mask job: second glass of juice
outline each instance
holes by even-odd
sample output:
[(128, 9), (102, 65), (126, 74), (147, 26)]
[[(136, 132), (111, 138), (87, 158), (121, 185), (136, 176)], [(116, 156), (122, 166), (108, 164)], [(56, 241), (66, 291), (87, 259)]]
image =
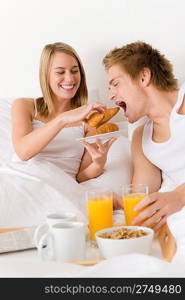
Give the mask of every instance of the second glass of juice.
[(133, 219), (142, 211), (139, 211), (135, 212), (134, 209), (137, 204), (142, 200), (143, 200), (148, 193), (148, 186), (145, 184), (126, 184), (125, 186), (124, 184), (122, 191), (123, 199), (123, 203), (125, 218), (126, 225), (132, 225), (132, 223)]
[(97, 190), (89, 190), (86, 192), (87, 206), (88, 216), (89, 226), (90, 238), (91, 240), (95, 240), (95, 233), (100, 230), (105, 228), (112, 227), (113, 223), (113, 193), (110, 191), (106, 191), (95, 189)]

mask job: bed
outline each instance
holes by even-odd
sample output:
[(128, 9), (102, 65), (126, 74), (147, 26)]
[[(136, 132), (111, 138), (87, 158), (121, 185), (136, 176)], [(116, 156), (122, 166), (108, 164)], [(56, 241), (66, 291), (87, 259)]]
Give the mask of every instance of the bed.
[[(0, 192), (0, 229), (30, 226), (36, 226), (45, 221), (45, 216), (50, 212), (59, 212), (62, 210), (67, 210), (74, 211), (83, 222), (87, 222), (85, 198), (85, 193), (87, 189), (99, 186), (111, 189), (114, 193), (119, 195), (121, 187), (124, 183), (130, 183), (133, 169), (130, 153), (130, 139), (132, 132), (131, 126), (128, 133), (128, 125), (126, 121), (119, 122), (118, 125), (123, 131), (123, 135), (113, 144), (109, 152), (104, 173), (97, 178), (79, 184), (73, 179), (61, 170), (50, 163), (45, 163), (41, 162), (37, 163), (16, 164), (11, 162), (10, 159), (13, 150), (11, 142), (11, 129), (10, 110), (13, 98), (0, 99)], [(37, 255), (36, 250), (30, 250), (0, 255), (0, 277), (23, 277), (36, 277), (40, 276), (47, 277), (130, 277), (174, 277), (185, 276), (185, 245), (183, 229), (185, 225), (185, 209), (169, 217), (167, 221), (168, 228), (164, 228), (159, 237), (159, 239), (163, 245), (163, 253), (167, 261), (162, 260), (162, 254), (157, 243), (157, 249), (153, 249), (152, 255), (131, 254), (113, 258), (99, 263), (93, 266), (86, 266), (71, 264), (57, 264), (54, 262), (41, 262)], [(169, 228), (173, 235), (174, 239), (169, 238)], [(169, 251), (165, 250), (170, 247)]]

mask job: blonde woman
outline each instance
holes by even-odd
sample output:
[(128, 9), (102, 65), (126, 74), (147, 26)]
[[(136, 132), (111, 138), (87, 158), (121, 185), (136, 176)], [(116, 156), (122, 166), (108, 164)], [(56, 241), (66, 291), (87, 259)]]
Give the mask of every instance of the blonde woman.
[(76, 139), (90, 134), (90, 130), (87, 126), (86, 119), (93, 111), (97, 111), (101, 112), (105, 110), (105, 105), (101, 103), (96, 103), (87, 105), (87, 96), (88, 96), (84, 69), (77, 53), (71, 46), (63, 43), (54, 43), (45, 46), (42, 53), (40, 63), (40, 83), (43, 96), (36, 99), (26, 98), (16, 99), (13, 104), (12, 109), (13, 139), (13, 143), (16, 154), (14, 156), (14, 161), (27, 161), (31, 159), (48, 161), (56, 165), (79, 182), (82, 182), (100, 175), (103, 171), (107, 156), (108, 151), (114, 140), (114, 138), (103, 144), (98, 139), (95, 146), (85, 143), (84, 146), (76, 141)]

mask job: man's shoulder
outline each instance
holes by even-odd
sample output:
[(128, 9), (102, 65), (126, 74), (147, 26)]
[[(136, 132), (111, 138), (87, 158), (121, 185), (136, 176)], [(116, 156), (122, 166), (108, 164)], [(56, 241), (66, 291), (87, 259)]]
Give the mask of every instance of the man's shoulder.
[(144, 127), (145, 125), (144, 124), (138, 127), (134, 130), (132, 140), (141, 140), (142, 139)]

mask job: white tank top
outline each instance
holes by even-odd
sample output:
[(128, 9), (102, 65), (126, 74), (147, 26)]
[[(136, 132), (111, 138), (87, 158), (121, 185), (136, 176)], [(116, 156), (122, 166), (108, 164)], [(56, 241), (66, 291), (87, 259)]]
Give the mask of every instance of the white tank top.
[[(84, 151), (84, 146), (75, 139), (84, 137), (84, 127), (82, 124), (81, 126), (71, 127), (66, 127), (61, 130), (50, 142), (41, 152), (29, 160), (29, 162), (35, 160), (44, 160), (54, 164), (60, 168), (71, 176), (75, 178), (78, 172)], [(32, 122), (32, 126), (33, 130), (39, 127), (44, 125), (44, 123), (40, 121), (34, 119)], [(11, 161), (18, 162), (22, 162), (20, 158), (14, 153)], [(36, 110), (35, 117), (37, 113)]]
[(143, 135), (142, 140), (142, 145), (143, 151), (148, 160), (162, 171), (162, 177), (163, 181), (162, 184), (162, 188), (172, 189), (185, 182), (185, 115), (177, 113), (178, 110), (182, 104), (185, 92), (185, 84), (183, 84), (179, 91), (178, 99), (175, 105), (172, 110), (170, 117), (170, 131), (171, 135), (168, 141), (160, 143), (157, 143), (152, 140), (153, 132), (153, 120), (148, 120), (144, 127)]

